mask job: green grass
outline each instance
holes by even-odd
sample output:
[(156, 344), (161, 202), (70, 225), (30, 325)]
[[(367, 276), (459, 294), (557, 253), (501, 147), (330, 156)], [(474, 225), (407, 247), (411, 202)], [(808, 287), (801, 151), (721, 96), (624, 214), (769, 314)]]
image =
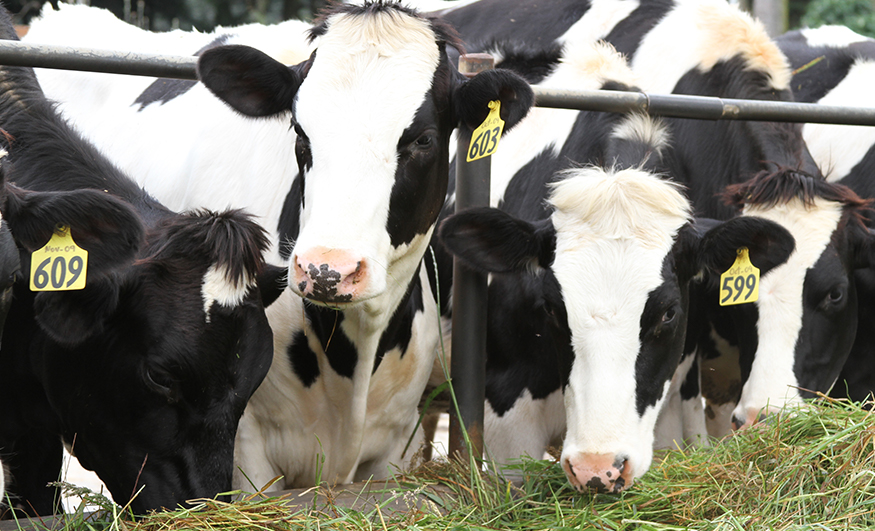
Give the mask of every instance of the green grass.
[[(84, 514), (68, 515), (69, 529), (116, 529), (143, 531), (254, 529), (259, 530), (396, 530), (403, 529), (444, 530), (467, 529), (526, 530), (549, 529), (661, 530), (691, 529), (848, 530), (875, 529), (875, 418), (859, 404), (822, 399), (770, 416), (766, 422), (738, 433), (709, 448), (658, 453), (650, 471), (622, 495), (591, 495), (578, 493), (569, 486), (558, 463), (527, 459), (513, 466), (508, 475), (518, 477), (516, 484), (494, 473), (472, 473), (468, 467), (446, 462), (429, 463), (396, 479), (412, 487), (408, 489), (394, 493), (409, 509), (391, 512), (385, 504), (363, 512), (349, 510), (327, 500), (293, 512), (284, 505), (285, 499), (256, 494), (232, 503), (204, 500), (191, 509), (155, 513), (133, 521), (118, 517), (125, 512), (103, 499), (100, 517), (85, 522)], [(426, 503), (414, 504), (413, 484), (421, 494), (433, 485), (450, 495), (433, 495)]]

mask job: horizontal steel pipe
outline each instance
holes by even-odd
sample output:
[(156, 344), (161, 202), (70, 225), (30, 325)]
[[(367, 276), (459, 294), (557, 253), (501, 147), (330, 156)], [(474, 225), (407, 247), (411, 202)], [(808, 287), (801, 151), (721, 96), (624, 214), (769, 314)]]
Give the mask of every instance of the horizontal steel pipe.
[(10, 66), (25, 66), (134, 75), (195, 80), (197, 79), (195, 70), (197, 57), (191, 56), (171, 56), (102, 50), (43, 45), (0, 40), (0, 64)]
[(532, 86), (536, 96), (536, 105), (544, 107), (599, 111), (620, 112), (637, 111), (659, 116), (714, 120), (736, 120), (821, 123), (856, 125), (875, 125), (875, 108), (844, 107), (805, 103), (731, 99), (686, 95), (660, 95), (635, 92), (571, 90), (558, 90)]
[[(638, 111), (668, 117), (715, 120), (739, 120), (821, 123), (856, 125), (875, 125), (875, 108), (841, 107), (816, 104), (732, 99), (686, 95), (664, 95), (615, 91), (557, 90), (534, 86), (537, 106), (611, 112)], [(197, 58), (193, 56), (170, 56), (32, 44), (15, 41), (0, 41), (0, 64), (14, 66), (26, 66), (196, 80), (195, 69)]]

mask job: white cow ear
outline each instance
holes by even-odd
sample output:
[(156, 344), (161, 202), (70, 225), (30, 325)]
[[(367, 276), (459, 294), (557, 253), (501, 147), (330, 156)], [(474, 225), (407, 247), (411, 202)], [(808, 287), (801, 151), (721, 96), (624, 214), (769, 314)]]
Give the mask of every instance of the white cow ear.
[(449, 217), (441, 225), (439, 233), (441, 241), (449, 251), (475, 270), (497, 273), (504, 273), (530, 271), (549, 266), (552, 262), (555, 249), (555, 231), (549, 220), (536, 225), (516, 218), (500, 210), (492, 208), (472, 208)]
[(225, 45), (207, 50), (198, 58), (197, 69), (198, 78), (217, 97), (242, 114), (253, 117), (261, 117), (270, 116), (291, 110), (295, 95), (302, 82), (306, 68), (310, 60), (292, 67), (286, 66), (257, 49), (241, 45)]

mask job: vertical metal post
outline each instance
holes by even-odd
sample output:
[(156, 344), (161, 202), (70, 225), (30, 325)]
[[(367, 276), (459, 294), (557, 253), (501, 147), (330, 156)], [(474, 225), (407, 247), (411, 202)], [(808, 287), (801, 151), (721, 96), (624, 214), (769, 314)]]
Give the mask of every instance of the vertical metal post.
[[(453, 272), (451, 375), (462, 423), (452, 407), (450, 417), (449, 453), (464, 462), (470, 458), (462, 429), (463, 423), (471, 444), (471, 449), (476, 457), (482, 457), (485, 389), (487, 278), (485, 274), (470, 270), (455, 260)], [(456, 212), (472, 207), (489, 205), (491, 156), (468, 163), (466, 159), (472, 131), (460, 125), (456, 155)], [(493, 68), (494, 60), (489, 54), (470, 54), (459, 57), (459, 71), (469, 77)]]

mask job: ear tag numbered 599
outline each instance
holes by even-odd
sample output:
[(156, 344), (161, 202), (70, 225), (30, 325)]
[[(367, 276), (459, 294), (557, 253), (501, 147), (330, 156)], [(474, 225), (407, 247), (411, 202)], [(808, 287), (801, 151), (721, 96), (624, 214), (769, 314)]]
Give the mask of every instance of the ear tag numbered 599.
[(55, 291), (78, 290), (85, 288), (88, 257), (88, 252), (77, 245), (73, 240), (68, 226), (58, 226), (48, 243), (42, 248), (32, 253), (31, 258), (30, 291)]
[(760, 275), (759, 269), (754, 266), (750, 261), (748, 248), (742, 247), (737, 250), (737, 257), (730, 269), (723, 273), (720, 278), (720, 305), (724, 306), (748, 303), (758, 301), (758, 295)]
[(469, 145), (466, 161), (471, 162), (491, 155), (496, 151), (503, 129), (505, 123), (500, 117), (500, 100), (488, 102), (490, 111), (484, 122), (473, 131), (471, 143)]

